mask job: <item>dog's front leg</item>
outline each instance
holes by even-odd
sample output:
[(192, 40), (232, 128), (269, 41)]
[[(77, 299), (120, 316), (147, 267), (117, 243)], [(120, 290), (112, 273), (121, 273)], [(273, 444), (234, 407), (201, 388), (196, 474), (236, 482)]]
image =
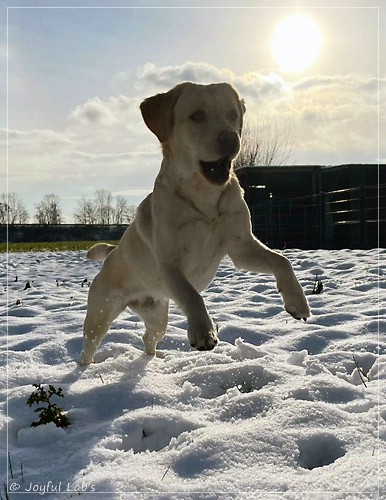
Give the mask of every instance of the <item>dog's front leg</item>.
[(201, 296), (190, 283), (178, 267), (174, 265), (165, 264), (161, 268), (161, 276), (167, 292), (170, 298), (180, 307), (187, 317), (188, 323), (188, 338), (191, 346), (201, 350), (210, 350), (214, 348), (218, 341), (213, 323), (210, 318), (207, 311), (203, 300)]
[(238, 239), (228, 253), (236, 267), (249, 271), (273, 274), (276, 279), (278, 291), (281, 293), (286, 311), (292, 315), (295, 319), (307, 319), (310, 315), (310, 309), (306, 298), (288, 259), (282, 255), (271, 250), (251, 235), (246, 240)]

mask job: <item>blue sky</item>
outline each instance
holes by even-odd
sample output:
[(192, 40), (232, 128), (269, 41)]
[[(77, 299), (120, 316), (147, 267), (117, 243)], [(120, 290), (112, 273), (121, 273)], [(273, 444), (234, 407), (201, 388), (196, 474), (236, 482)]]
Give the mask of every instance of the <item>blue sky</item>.
[[(333, 1), (273, 2), (245, 1), (236, 8), (228, 8), (236, 2), (218, 1), (214, 10), (210, 1), (114, 2), (114, 6), (127, 8), (111, 8), (107, 1), (65, 1), (29, 2), (2, 1), (1, 63), (4, 70), (8, 51), (8, 177), (9, 189), (21, 195), (31, 213), (45, 193), (59, 194), (68, 222), (80, 197), (102, 188), (127, 196), (129, 203), (136, 204), (151, 190), (161, 159), (158, 143), (142, 122), (138, 107), (142, 99), (155, 93), (168, 90), (180, 81), (189, 80), (205, 83), (228, 80), (245, 99), (249, 116), (292, 123), (294, 146), (293, 162), (298, 164), (366, 162), (386, 161), (386, 151), (378, 146), (378, 117), (383, 128), (385, 119), (385, 81), (384, 50), (378, 58), (378, 45), (386, 47), (385, 12), (377, 1)], [(316, 60), (301, 72), (286, 73), (272, 54), (272, 36), (279, 23), (295, 13), (306, 14), (319, 28), (323, 43)], [(6, 148), (6, 113), (4, 108), (0, 115), (2, 126), (1, 147)], [(379, 69), (381, 105), (378, 110), (378, 63)], [(3, 78), (0, 89), (5, 99), (5, 84)], [(2, 180), (6, 180), (6, 169), (3, 161)], [(378, 18), (381, 27), (378, 39)], [(135, 5), (148, 8), (129, 8)]]

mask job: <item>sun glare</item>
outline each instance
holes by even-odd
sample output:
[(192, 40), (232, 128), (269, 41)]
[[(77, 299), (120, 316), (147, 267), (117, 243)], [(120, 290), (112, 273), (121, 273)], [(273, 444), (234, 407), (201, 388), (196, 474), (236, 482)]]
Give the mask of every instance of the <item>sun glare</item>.
[(280, 23), (274, 31), (272, 41), (272, 51), (275, 59), (283, 72), (292, 73), (301, 72), (305, 70), (317, 59), (322, 43), (322, 37), (318, 26), (310, 17), (304, 14), (298, 14), (289, 17)]

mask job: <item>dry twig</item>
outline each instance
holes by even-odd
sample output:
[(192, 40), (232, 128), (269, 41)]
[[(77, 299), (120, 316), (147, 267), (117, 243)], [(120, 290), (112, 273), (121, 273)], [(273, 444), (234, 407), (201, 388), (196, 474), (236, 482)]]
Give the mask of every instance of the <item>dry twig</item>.
[(359, 365), (354, 355), (353, 354), (353, 359), (357, 369), (359, 375), (362, 383), (367, 388), (366, 382), (365, 382), (364, 378), (366, 378), (368, 382), (370, 381), (369, 377)]

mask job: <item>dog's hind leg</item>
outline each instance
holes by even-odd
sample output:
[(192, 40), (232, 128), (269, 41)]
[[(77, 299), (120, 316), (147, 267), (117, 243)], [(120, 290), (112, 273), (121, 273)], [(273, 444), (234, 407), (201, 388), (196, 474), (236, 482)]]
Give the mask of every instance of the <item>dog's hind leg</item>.
[(133, 309), (144, 321), (146, 330), (143, 339), (145, 353), (149, 355), (155, 355), (157, 343), (164, 337), (166, 331), (168, 320), (168, 315), (169, 301), (165, 299), (155, 300), (151, 297), (148, 297), (139, 304), (131, 305), (129, 302), (129, 307)]
[(103, 286), (98, 275), (90, 287), (87, 312), (84, 324), (84, 339), (83, 350), (80, 361), (80, 365), (88, 365), (93, 361), (93, 357), (103, 338), (106, 334), (112, 322), (125, 308), (127, 303), (124, 294), (120, 295), (119, 291), (109, 289), (109, 287)]

